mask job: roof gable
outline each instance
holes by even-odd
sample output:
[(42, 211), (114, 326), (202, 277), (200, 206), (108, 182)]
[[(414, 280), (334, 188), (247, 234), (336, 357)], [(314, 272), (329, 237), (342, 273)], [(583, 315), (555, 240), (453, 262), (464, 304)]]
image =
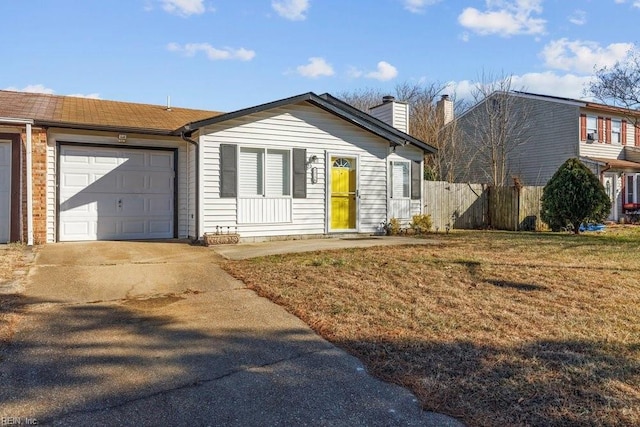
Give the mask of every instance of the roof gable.
[(309, 92), (303, 94), (256, 106), (189, 123), (177, 130), (186, 133), (190, 133), (203, 127), (242, 117), (251, 114), (303, 102), (308, 103), (322, 109), (380, 137), (384, 138), (394, 145), (402, 145), (411, 144), (428, 153), (434, 153), (438, 150), (433, 147), (371, 116), (328, 94), (319, 95)]

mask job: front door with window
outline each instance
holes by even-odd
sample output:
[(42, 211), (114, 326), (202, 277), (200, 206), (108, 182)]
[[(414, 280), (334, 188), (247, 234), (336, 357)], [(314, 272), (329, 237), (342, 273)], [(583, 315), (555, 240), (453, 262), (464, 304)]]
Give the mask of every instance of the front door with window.
[(618, 216), (617, 207), (617, 196), (619, 192), (617, 185), (617, 178), (615, 174), (604, 174), (603, 179), (603, 185), (610, 199), (611, 203), (611, 208), (608, 220), (612, 221), (616, 221)]
[(355, 230), (357, 227), (357, 181), (356, 158), (332, 156), (331, 161), (331, 230)]

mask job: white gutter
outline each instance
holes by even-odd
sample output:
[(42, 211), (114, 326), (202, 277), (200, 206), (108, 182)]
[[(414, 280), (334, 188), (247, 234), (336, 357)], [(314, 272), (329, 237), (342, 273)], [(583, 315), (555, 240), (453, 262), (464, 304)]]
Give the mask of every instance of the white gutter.
[(34, 242), (33, 227), (33, 191), (32, 184), (33, 180), (32, 165), (32, 126), (34, 123), (33, 119), (10, 118), (6, 117), (0, 117), (0, 123), (5, 124), (22, 124), (26, 125), (26, 175), (27, 220), (27, 245), (33, 246)]

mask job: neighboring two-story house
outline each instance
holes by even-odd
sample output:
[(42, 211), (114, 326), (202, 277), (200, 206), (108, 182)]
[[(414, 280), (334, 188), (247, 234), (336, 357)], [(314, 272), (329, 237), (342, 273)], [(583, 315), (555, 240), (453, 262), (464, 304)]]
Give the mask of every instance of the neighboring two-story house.
[(466, 162), (460, 164), (468, 173), (464, 175), (466, 182), (490, 183), (486, 156), (475, 156), (473, 151), (479, 147), (479, 128), (488, 114), (490, 103), (498, 104), (491, 108), (501, 108), (494, 98), (508, 96), (513, 120), (522, 122), (516, 124), (522, 130), (517, 134), (520, 141), (509, 148), (506, 165), (507, 180), (511, 182), (516, 178), (522, 185), (545, 185), (563, 162), (570, 158), (578, 158), (599, 177), (612, 201), (610, 220), (619, 221), (626, 213), (640, 209), (640, 111), (627, 110), (587, 101), (522, 92), (511, 92), (491, 95), (468, 110), (456, 120), (463, 146), (469, 148)]

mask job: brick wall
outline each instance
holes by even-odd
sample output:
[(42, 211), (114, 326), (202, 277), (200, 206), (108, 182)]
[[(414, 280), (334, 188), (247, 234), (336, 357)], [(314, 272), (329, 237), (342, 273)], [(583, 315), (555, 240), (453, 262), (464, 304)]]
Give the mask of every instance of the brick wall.
[[(41, 244), (46, 242), (46, 163), (47, 136), (46, 129), (32, 128), (32, 167), (33, 173), (32, 177), (33, 213), (33, 222), (34, 244)], [(27, 226), (26, 175), (23, 171), (22, 188), (22, 193), (24, 196), (22, 199), (22, 240), (27, 243)], [(26, 130), (23, 130), (21, 135), (22, 163), (22, 170), (26, 172)]]

